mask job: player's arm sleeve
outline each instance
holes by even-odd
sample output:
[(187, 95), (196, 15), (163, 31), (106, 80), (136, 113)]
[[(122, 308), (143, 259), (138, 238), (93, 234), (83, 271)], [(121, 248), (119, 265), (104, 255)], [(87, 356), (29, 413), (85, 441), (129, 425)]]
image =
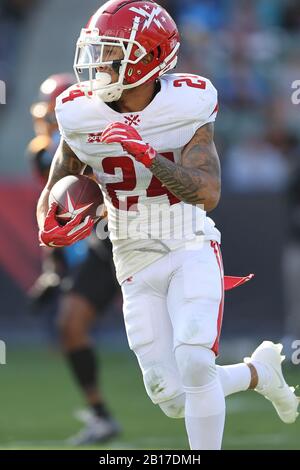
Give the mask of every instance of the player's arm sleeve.
[(214, 122), (216, 118), (218, 110), (218, 94), (216, 89), (211, 82), (211, 81), (206, 79), (206, 87), (203, 91), (203, 93), (198, 94), (198, 99), (194, 101), (197, 107), (195, 110), (195, 118), (194, 131), (196, 132), (198, 129), (206, 124)]
[(55, 112), (58, 126), (61, 137), (66, 142), (73, 152), (77, 155), (79, 150), (79, 146), (77, 146), (78, 136), (74, 131), (71, 126), (70, 111), (66, 108), (66, 104), (62, 103), (61, 95), (57, 98)]

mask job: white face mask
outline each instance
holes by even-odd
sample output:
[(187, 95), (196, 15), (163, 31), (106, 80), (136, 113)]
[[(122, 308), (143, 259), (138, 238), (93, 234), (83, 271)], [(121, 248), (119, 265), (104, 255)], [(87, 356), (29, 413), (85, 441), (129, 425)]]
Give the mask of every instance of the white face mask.
[[(78, 82), (82, 84), (87, 96), (90, 96), (89, 92), (91, 92), (106, 102), (116, 101), (121, 98), (122, 93), (125, 88), (132, 88), (137, 85), (124, 85), (124, 80), (126, 69), (128, 64), (136, 64), (147, 54), (145, 49), (138, 43), (134, 40), (138, 28), (139, 18), (135, 18), (129, 40), (117, 38), (100, 36), (97, 29), (91, 31), (83, 29), (77, 43), (74, 64), (74, 69)], [(120, 61), (118, 82), (112, 84), (109, 72), (97, 72), (100, 66), (113, 66), (115, 61)], [(133, 46), (137, 46), (137, 56), (135, 60), (129, 60)], [(83, 77), (84, 71), (88, 76)]]

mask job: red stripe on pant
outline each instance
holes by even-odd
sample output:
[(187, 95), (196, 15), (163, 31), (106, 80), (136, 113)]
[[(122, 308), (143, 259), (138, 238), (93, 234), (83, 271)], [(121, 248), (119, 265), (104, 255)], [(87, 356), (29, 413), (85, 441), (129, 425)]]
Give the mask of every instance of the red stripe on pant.
[(220, 303), (219, 308), (217, 323), (217, 336), (215, 341), (212, 347), (212, 351), (217, 355), (218, 355), (219, 347), (219, 341), (221, 332), (223, 316), (224, 306), (224, 273), (222, 257), (220, 247), (218, 243), (214, 241), (211, 241), (211, 247), (213, 248), (217, 261), (220, 271), (220, 276), (221, 288), (222, 294)]

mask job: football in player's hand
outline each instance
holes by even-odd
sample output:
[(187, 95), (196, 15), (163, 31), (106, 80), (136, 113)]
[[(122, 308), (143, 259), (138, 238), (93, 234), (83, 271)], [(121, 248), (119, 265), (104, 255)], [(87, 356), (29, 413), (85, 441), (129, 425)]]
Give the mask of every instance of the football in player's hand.
[(81, 175), (69, 175), (59, 180), (52, 188), (49, 197), (49, 208), (54, 201), (58, 206), (56, 217), (59, 223), (63, 225), (72, 219), (78, 214), (82, 214), (82, 220), (87, 216), (91, 217), (96, 221), (104, 215), (103, 194), (98, 184), (94, 180), (87, 176)]

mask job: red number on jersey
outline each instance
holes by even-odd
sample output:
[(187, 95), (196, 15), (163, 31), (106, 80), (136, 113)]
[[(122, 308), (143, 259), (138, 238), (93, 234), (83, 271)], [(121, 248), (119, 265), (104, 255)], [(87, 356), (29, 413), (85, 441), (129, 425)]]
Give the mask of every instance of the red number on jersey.
[[(133, 191), (136, 187), (136, 175), (133, 160), (128, 156), (123, 156), (121, 157), (107, 157), (102, 160), (103, 169), (107, 174), (116, 175), (116, 168), (121, 169), (123, 177), (123, 181), (112, 183), (107, 183), (106, 188), (109, 195), (114, 206), (115, 207), (120, 210), (136, 210), (136, 205), (138, 202), (139, 196), (128, 196), (121, 203), (115, 191), (123, 190), (126, 191)], [(153, 176), (146, 192), (147, 197), (152, 197), (164, 195), (168, 197), (170, 204), (174, 204), (180, 201), (154, 176)], [(167, 153), (160, 154), (169, 160), (174, 162), (174, 156), (172, 152)]]
[(188, 76), (183, 76), (182, 78), (178, 79), (173, 82), (174, 87), (182, 87), (183, 83), (184, 84), (190, 87), (201, 89), (206, 89), (206, 82), (198, 78), (197, 76), (190, 75)]
[(122, 207), (120, 207), (120, 201), (116, 193), (117, 190), (131, 191), (135, 189), (136, 185), (136, 177), (134, 164), (131, 158), (127, 156), (123, 156), (119, 157), (107, 157), (102, 160), (103, 169), (107, 174), (116, 175), (116, 169), (121, 169), (123, 178), (123, 181), (118, 182), (114, 183), (107, 183), (106, 185), (107, 191), (111, 199), (112, 203), (117, 209), (130, 210), (131, 206), (137, 205), (138, 200), (138, 196), (126, 197), (126, 200), (122, 201)]
[[(84, 96), (86, 94), (83, 91), (78, 88), (78, 89), (71, 90), (69, 93), (69, 96), (66, 97), (62, 99), (62, 102), (63, 104), (69, 101), (72, 101), (77, 98)], [(88, 92), (89, 95), (93, 94), (91, 93), (93, 92)]]
[[(167, 188), (163, 186), (160, 180), (153, 175), (149, 186), (147, 190), (147, 197), (152, 197), (164, 195), (168, 195), (167, 196), (171, 205), (179, 202), (179, 201), (176, 196), (171, 193)], [(166, 153), (162, 153), (160, 154), (170, 161), (174, 162), (174, 156), (173, 152), (168, 152)]]

